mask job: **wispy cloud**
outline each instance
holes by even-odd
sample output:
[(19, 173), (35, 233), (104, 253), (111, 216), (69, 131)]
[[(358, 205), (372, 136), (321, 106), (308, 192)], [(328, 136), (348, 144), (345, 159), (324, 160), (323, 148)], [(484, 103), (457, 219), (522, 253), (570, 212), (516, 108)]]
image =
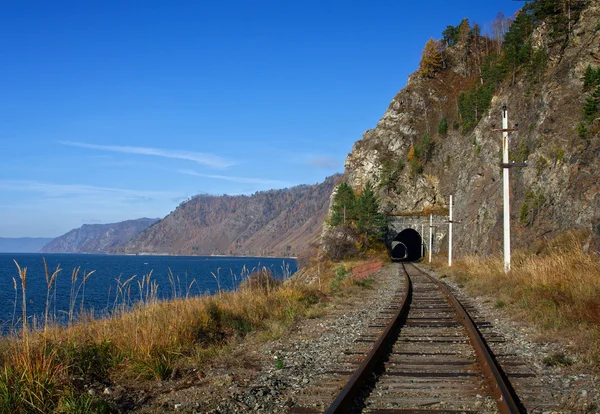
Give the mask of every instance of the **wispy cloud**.
[(335, 169), (340, 167), (340, 163), (335, 158), (331, 157), (313, 157), (308, 163), (309, 166), (314, 167), (320, 168)]
[(213, 154), (200, 152), (177, 150), (173, 150), (145, 147), (123, 146), (89, 144), (85, 143), (68, 141), (59, 141), (60, 144), (65, 145), (83, 148), (106, 151), (131, 154), (145, 155), (169, 158), (178, 159), (189, 160), (208, 167), (221, 169), (235, 165), (235, 162)]
[(80, 184), (60, 184), (23, 180), (0, 180), (0, 190), (26, 192), (40, 193), (48, 197), (81, 196), (116, 194), (127, 197), (132, 200), (136, 200), (158, 196), (163, 196), (167, 193), (156, 191), (133, 190), (118, 188), (93, 186)]
[(209, 174), (199, 173), (193, 170), (186, 169), (177, 170), (179, 173), (205, 178), (222, 180), (239, 183), (252, 184), (268, 185), (272, 186), (283, 187), (290, 186), (290, 183), (284, 181), (267, 179), (260, 178), (244, 177), (229, 176)]

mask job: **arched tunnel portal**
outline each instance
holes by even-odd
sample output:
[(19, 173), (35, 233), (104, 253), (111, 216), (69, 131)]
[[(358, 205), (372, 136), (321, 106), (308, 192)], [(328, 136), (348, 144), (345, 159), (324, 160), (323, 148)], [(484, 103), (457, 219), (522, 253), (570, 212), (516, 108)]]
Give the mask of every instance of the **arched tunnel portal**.
[(421, 259), (423, 254), (422, 241), (421, 235), (415, 230), (411, 228), (407, 228), (396, 235), (391, 244), (391, 256), (393, 261), (416, 261)]

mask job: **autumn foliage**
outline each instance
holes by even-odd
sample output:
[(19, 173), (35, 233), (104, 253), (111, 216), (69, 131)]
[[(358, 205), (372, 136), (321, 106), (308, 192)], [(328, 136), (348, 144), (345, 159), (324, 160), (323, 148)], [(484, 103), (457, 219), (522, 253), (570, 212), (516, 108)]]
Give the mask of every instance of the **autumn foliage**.
[(435, 76), (435, 74), (443, 68), (443, 60), (441, 52), (436, 42), (431, 38), (427, 42), (424, 49), (422, 53), (422, 57), (420, 63), (420, 72), (423, 77), (428, 77), (430, 78)]

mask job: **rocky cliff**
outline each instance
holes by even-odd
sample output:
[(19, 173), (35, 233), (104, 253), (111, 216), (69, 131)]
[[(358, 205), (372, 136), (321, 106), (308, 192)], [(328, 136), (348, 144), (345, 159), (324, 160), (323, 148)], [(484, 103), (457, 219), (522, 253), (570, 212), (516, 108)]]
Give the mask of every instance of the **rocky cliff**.
[(52, 240), (40, 250), (44, 253), (106, 253), (115, 246), (126, 242), (144, 230), (156, 223), (159, 219), (142, 218), (135, 220), (130, 220), (117, 223), (107, 224), (85, 224), (79, 228), (72, 230), (65, 234)]
[[(593, 235), (589, 240), (596, 244), (600, 231), (600, 156), (599, 112), (583, 121), (583, 108), (595, 91), (585, 84), (586, 70), (600, 66), (600, 3), (593, 1), (574, 2), (574, 10), (563, 9), (563, 2), (537, 1), (514, 20), (502, 43), (498, 40), (483, 36), (465, 20), (454, 29), (454, 36), (436, 44), (437, 50), (433, 60), (434, 70), (424, 71), (424, 61), (405, 86), (394, 98), (376, 127), (364, 133), (363, 138), (355, 144), (345, 163), (345, 179), (356, 188), (362, 187), (368, 179), (378, 184), (382, 208), (389, 215), (423, 214), (431, 210), (446, 214), (449, 194), (454, 194), (455, 219), (462, 222), (455, 230), (455, 246), (460, 254), (501, 252), (502, 230), (502, 203), (501, 134), (492, 130), (502, 127), (501, 118), (502, 106), (506, 103), (510, 127), (519, 130), (510, 134), (511, 160), (529, 164), (525, 169), (511, 168), (511, 214), (513, 246), (524, 247), (539, 239), (549, 238), (567, 229), (587, 229)], [(556, 10), (547, 11), (556, 2)]]
[(322, 184), (296, 186), (288, 189), (259, 192), (251, 196), (222, 196), (198, 195), (180, 205), (160, 222), (144, 231), (126, 243), (111, 250), (116, 253), (133, 253), (199, 255), (219, 254), (238, 255), (267, 255), (286, 256), (299, 254), (318, 238), (329, 204), (329, 197), (339, 176), (328, 177)]

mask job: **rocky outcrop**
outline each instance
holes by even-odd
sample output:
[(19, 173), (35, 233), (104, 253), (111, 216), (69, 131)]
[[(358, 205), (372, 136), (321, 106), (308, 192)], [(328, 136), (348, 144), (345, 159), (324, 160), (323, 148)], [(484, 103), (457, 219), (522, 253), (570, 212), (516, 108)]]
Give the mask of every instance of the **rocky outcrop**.
[(233, 255), (282, 256), (296, 255), (308, 248), (311, 243), (317, 239), (329, 205), (329, 197), (339, 176), (328, 177), (322, 184), (296, 186), (288, 189), (259, 192), (251, 196), (222, 196), (198, 195), (180, 205), (170, 214), (158, 223), (122, 245), (110, 250), (115, 253), (130, 253), (194, 255), (227, 254)]
[(159, 219), (142, 218), (135, 220), (130, 220), (117, 223), (107, 224), (85, 224), (79, 228), (72, 230), (65, 234), (52, 240), (40, 250), (44, 253), (106, 253), (116, 246), (126, 242), (144, 230), (156, 223)]
[[(496, 90), (489, 108), (473, 130), (463, 134), (458, 109), (458, 96), (470, 86), (481, 82), (477, 71), (465, 71), (464, 60), (457, 55), (460, 47), (447, 49), (449, 65), (433, 78), (423, 78), (417, 72), (410, 77), (406, 87), (396, 95), (376, 127), (364, 133), (363, 138), (355, 144), (345, 163), (345, 179), (356, 188), (362, 187), (366, 181), (381, 182), (386, 161), (400, 172), (393, 186), (380, 186), (381, 208), (390, 215), (418, 214), (429, 209), (447, 212), (448, 195), (453, 194), (455, 220), (462, 222), (455, 230), (455, 245), (459, 253), (489, 253), (499, 251), (502, 238), (502, 199), (501, 134), (492, 130), (501, 127), (501, 107), (507, 104), (510, 127), (518, 125), (518, 132), (511, 133), (511, 158), (527, 162), (528, 168), (511, 169), (511, 217), (514, 247), (531, 246), (536, 240), (549, 238), (567, 229), (584, 229), (597, 236), (589, 246), (598, 246), (598, 223), (600, 219), (600, 137), (598, 133), (582, 138), (577, 131), (586, 95), (583, 88), (584, 71), (588, 65), (600, 66), (600, 4), (589, 1), (575, 22), (568, 40), (556, 41), (550, 24), (540, 23), (530, 37), (531, 45), (546, 50), (548, 62), (543, 72), (534, 82), (525, 67), (506, 79)], [(426, 131), (432, 136), (431, 151), (420, 172), (410, 168), (410, 148), (416, 145)], [(439, 134), (436, 127), (444, 115), (448, 122), (448, 134)]]

